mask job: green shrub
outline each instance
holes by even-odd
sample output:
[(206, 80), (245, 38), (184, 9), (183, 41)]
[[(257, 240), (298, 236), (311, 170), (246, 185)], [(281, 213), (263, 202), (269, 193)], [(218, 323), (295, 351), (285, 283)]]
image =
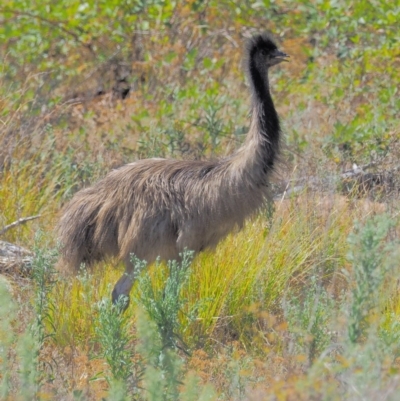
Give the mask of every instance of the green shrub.
[[(181, 261), (168, 261), (166, 267), (160, 265), (160, 263), (156, 263), (156, 268), (160, 275), (159, 282), (162, 282), (161, 287), (157, 288), (152, 282), (149, 271), (145, 270), (144, 274), (138, 276), (138, 283), (135, 295), (136, 300), (148, 314), (150, 319), (157, 325), (163, 348), (177, 348), (187, 352), (187, 347), (183, 341), (179, 317), (184, 310), (184, 306), (186, 302), (181, 295), (182, 290), (187, 283), (190, 276), (190, 267), (193, 257), (193, 252), (185, 250), (181, 255)], [(136, 274), (140, 274), (146, 264), (132, 256), (132, 263), (134, 264)], [(195, 311), (191, 311), (189, 314), (195, 313)]]
[[(101, 301), (97, 306), (98, 314), (98, 320), (95, 331), (96, 339), (102, 350), (97, 354), (106, 360), (112, 377), (108, 380), (112, 383), (113, 391), (123, 392), (128, 390), (128, 383), (132, 384), (130, 392), (136, 391), (136, 383), (139, 375), (138, 370), (133, 361), (134, 349), (132, 346), (133, 342), (133, 338), (130, 332), (130, 323), (128, 319), (128, 315), (122, 313), (125, 300), (121, 297), (114, 306), (107, 297)], [(106, 374), (106, 379), (110, 376)]]
[(349, 315), (348, 338), (350, 342), (354, 344), (358, 342), (367, 335), (367, 331), (369, 326), (369, 319), (372, 312), (377, 312), (377, 308), (382, 307), (386, 297), (383, 289), (383, 285), (388, 279), (388, 275), (395, 266), (397, 261), (393, 253), (395, 249), (395, 243), (385, 241), (390, 229), (393, 225), (393, 220), (387, 215), (373, 217), (366, 222), (363, 227), (360, 223), (356, 223), (354, 233), (351, 234), (348, 239), (350, 247), (348, 258), (352, 265), (352, 273), (346, 273), (352, 286), (349, 308)]
[[(330, 345), (332, 338), (332, 321), (336, 304), (332, 297), (321, 284), (318, 276), (314, 275), (309, 280), (308, 284), (304, 286), (302, 295), (289, 295), (283, 303), (284, 314), (289, 326), (289, 332), (294, 346), (293, 353), (306, 355), (310, 367), (314, 360)], [(289, 343), (289, 349), (293, 346)]]

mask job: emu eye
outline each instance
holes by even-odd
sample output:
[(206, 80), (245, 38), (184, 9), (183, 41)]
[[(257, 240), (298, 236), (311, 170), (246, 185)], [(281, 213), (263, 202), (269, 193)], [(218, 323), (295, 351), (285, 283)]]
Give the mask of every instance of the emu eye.
[(261, 53), (264, 57), (265, 56), (267, 55), (267, 51), (265, 49), (261, 49)]

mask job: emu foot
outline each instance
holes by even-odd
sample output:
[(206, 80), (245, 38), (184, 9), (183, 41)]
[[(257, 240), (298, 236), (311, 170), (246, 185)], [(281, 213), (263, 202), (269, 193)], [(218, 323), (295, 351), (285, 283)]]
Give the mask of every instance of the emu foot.
[(118, 293), (116, 289), (114, 288), (112, 292), (112, 301), (113, 305), (117, 308), (120, 313), (123, 313), (128, 307), (130, 303), (130, 299), (128, 295), (122, 293)]

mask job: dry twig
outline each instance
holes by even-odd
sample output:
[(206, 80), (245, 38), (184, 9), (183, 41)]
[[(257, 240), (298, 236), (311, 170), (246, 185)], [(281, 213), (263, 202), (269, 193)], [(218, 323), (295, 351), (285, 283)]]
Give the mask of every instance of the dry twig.
[(37, 216), (32, 216), (24, 218), (21, 218), (6, 226), (2, 229), (0, 231), (0, 236), (4, 234), (11, 229), (19, 225), (23, 224), (27, 222), (41, 217), (41, 215), (35, 215)]

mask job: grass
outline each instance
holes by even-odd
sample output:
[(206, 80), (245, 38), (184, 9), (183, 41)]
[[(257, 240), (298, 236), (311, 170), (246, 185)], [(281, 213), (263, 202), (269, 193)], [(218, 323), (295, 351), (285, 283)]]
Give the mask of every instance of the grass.
[[(40, 218), (8, 231), (1, 239), (36, 250), (33, 279), (1, 275), (0, 342), (1, 399), (131, 400), (224, 400), (395, 399), (400, 386), (399, 362), (400, 298), (397, 293), (399, 257), (398, 179), (399, 139), (398, 8), (386, 2), (305, 1), (217, 2), (132, 2), (103, 0), (99, 7), (72, 1), (52, 5), (7, 0), (0, 9), (1, 66), (0, 71), (0, 228), (20, 218), (41, 214)], [(284, 128), (283, 162), (274, 179), (273, 191), (283, 192), (281, 182), (309, 177), (312, 184), (293, 196), (280, 199), (249, 222), (242, 231), (230, 234), (216, 249), (197, 255), (182, 277), (165, 264), (143, 270), (132, 292), (132, 303), (122, 317), (109, 304), (111, 288), (124, 270), (113, 260), (95, 266), (91, 271), (83, 266), (77, 277), (64, 278), (50, 272), (57, 243), (52, 233), (60, 208), (77, 191), (104, 176), (110, 169), (143, 157), (171, 157), (190, 159), (224, 156), (235, 150), (243, 141), (248, 125), (248, 93), (241, 68), (243, 38), (266, 28), (272, 31), (282, 48), (291, 55), (291, 61), (271, 72), (271, 88)], [(353, 166), (369, 166), (366, 171), (386, 177), (369, 191), (362, 191), (354, 182), (343, 183), (339, 175)], [(124, 73), (131, 89), (127, 99), (121, 99), (117, 88)]]
[[(278, 206), (270, 229), (266, 221), (261, 217), (250, 223), (245, 230), (230, 236), (213, 252), (201, 253), (193, 263), (188, 284), (181, 295), (187, 300), (185, 308), (187, 315), (198, 303), (199, 313), (197, 321), (193, 322), (182, 316), (182, 324), (189, 325), (186, 340), (210, 336), (219, 324), (219, 319), (231, 328), (233, 337), (240, 337), (246, 329), (247, 322), (241, 320), (247, 309), (258, 303), (266, 309), (273, 309), (291, 282), (299, 282), (314, 271), (323, 271), (328, 277), (343, 264), (346, 257), (345, 241), (347, 233), (351, 230), (353, 219), (359, 216), (356, 210), (351, 217), (343, 212), (349, 207), (345, 204), (338, 211), (335, 204), (331, 205), (332, 210), (325, 211), (323, 216), (310, 211), (318, 206), (311, 201), (299, 202), (295, 200), (285, 202)], [(94, 323), (97, 319), (95, 305), (111, 291), (107, 284), (116, 282), (119, 276), (115, 271), (107, 266), (89, 273), (84, 270), (77, 280), (58, 283), (54, 291), (58, 298), (57, 309), (53, 318), (58, 328), (55, 335), (60, 336), (59, 341), (63, 343), (62, 337), (88, 338), (93, 325), (75, 323), (88, 321)], [(150, 273), (153, 278), (155, 289), (164, 283), (165, 276), (158, 274), (157, 270), (151, 268)], [(320, 198), (317, 204), (325, 200)]]

